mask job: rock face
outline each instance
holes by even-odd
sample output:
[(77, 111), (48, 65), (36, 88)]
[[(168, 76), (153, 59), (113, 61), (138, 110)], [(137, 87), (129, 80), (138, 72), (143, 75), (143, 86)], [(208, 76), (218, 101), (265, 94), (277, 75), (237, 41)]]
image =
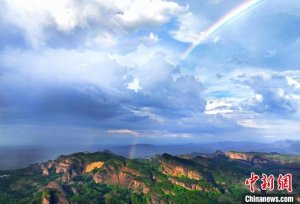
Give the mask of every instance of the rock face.
[(96, 162), (93, 162), (85, 166), (84, 173), (88, 173), (94, 170), (95, 169), (101, 168), (103, 166), (104, 162), (100, 161)]
[(235, 160), (239, 159), (238, 160), (250, 161), (252, 158), (252, 156), (248, 154), (244, 153), (236, 152), (229, 152), (225, 154), (227, 155), (226, 156), (231, 159)]
[(62, 174), (61, 181), (65, 183), (67, 183), (71, 182), (73, 177), (76, 176), (80, 175), (82, 170), (84, 167), (83, 161), (80, 159), (73, 160), (68, 158), (64, 159), (62, 159), (58, 161), (50, 161), (46, 163), (41, 165), (42, 173), (45, 176), (49, 176), (51, 168), (52, 169), (54, 169), (56, 174)]
[(45, 167), (44, 167), (42, 171), (44, 171), (41, 173), (45, 176), (49, 176), (49, 169)]
[(138, 171), (127, 166), (124, 166), (118, 169), (114, 167), (110, 166), (102, 168), (104, 171), (100, 173), (100, 172), (97, 173), (93, 175), (93, 180), (97, 183), (104, 183), (110, 185), (119, 184), (121, 187), (133, 190), (135, 192), (140, 192), (147, 193), (151, 190), (145, 184), (137, 179), (135, 178), (139, 177), (143, 177), (145, 175), (143, 175), (139, 172)]
[(54, 167), (55, 163), (56, 162), (52, 160), (47, 163), (47, 168), (50, 169)]
[[(169, 178), (168, 179), (171, 183), (185, 188), (189, 190), (206, 191), (213, 191), (216, 189), (212, 186), (215, 184), (215, 181), (212, 176), (203, 170), (203, 169), (207, 168), (207, 165), (211, 165), (207, 158), (200, 157), (198, 156), (194, 158), (196, 160), (189, 160), (172, 156), (167, 154), (163, 154), (159, 162), (160, 162), (162, 173), (166, 174)], [(214, 184), (210, 186), (205, 185), (208, 183)]]
[(70, 183), (72, 180), (72, 176), (70, 172), (69, 171), (65, 173), (64, 173), (61, 179), (62, 181), (62, 182), (66, 183)]
[(64, 192), (63, 189), (58, 183), (54, 182), (50, 182), (49, 184), (48, 182), (47, 188), (49, 189), (53, 189), (59, 192), (63, 193)]
[(42, 200), (42, 204), (69, 204), (69, 203), (67, 199), (66, 195), (63, 189), (58, 183), (54, 182), (50, 182), (47, 186), (46, 188), (50, 191), (50, 195), (47, 197), (43, 197)]
[(65, 173), (69, 171), (72, 164), (72, 161), (68, 159), (65, 160), (60, 162), (56, 165), (56, 173)]
[(42, 200), (41, 204), (51, 204), (50, 201), (51, 203), (50, 198), (44, 197), (43, 197)]
[(42, 174), (45, 176), (49, 176), (50, 172), (49, 173), (50, 169), (54, 168), (55, 164), (55, 161), (51, 160), (52, 161), (48, 161), (48, 162), (41, 165)]
[(164, 163), (162, 164), (163, 168), (163, 172), (166, 174), (178, 177), (179, 176), (183, 176), (192, 179), (194, 179), (198, 180), (202, 178), (202, 175), (198, 172), (195, 170), (190, 169), (183, 166), (177, 165), (176, 166), (165, 164), (167, 163)]
[(236, 152), (230, 151), (231, 152), (227, 152), (226, 155), (229, 158), (233, 160), (241, 160), (249, 162), (256, 164), (266, 163), (270, 162), (267, 159), (260, 157), (257, 155), (249, 153)]
[[(104, 183), (110, 185), (119, 184), (121, 187), (133, 190), (135, 192), (140, 192), (149, 193), (149, 188), (145, 184), (136, 178), (145, 176), (138, 171), (129, 167), (123, 162), (123, 163), (119, 161), (119, 165), (105, 165), (105, 161), (97, 161), (86, 163), (79, 158), (73, 159), (63, 157), (58, 161), (54, 163), (44, 165), (44, 170), (43, 168), (44, 175), (49, 175), (49, 170), (47, 167), (55, 168), (55, 174), (62, 174), (61, 178), (61, 182), (66, 183), (70, 183), (75, 175), (76, 176), (86, 174), (90, 174), (96, 183)], [(52, 184), (48, 184), (55, 188), (58, 192), (62, 192), (57, 185)], [(92, 172), (96, 169), (101, 169), (101, 171)]]
[(194, 166), (197, 165), (193, 163), (185, 164), (184, 165), (183, 161), (177, 159), (176, 161), (172, 156), (165, 154), (163, 158), (160, 161), (161, 166), (164, 174), (165, 174), (177, 177), (182, 176), (186, 177), (190, 179), (200, 180), (204, 176), (197, 170), (196, 170)]

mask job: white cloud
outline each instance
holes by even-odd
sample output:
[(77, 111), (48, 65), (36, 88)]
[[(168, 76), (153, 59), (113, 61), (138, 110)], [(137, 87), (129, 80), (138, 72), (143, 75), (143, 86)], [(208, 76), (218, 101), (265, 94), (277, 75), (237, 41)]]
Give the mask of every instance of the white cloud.
[(108, 133), (114, 134), (125, 135), (131, 135), (137, 137), (141, 135), (137, 132), (132, 130), (124, 129), (118, 129), (116, 130), (108, 130)]
[(263, 100), (263, 96), (260, 94), (255, 94), (255, 97), (258, 102), (261, 102)]
[(256, 120), (252, 119), (241, 119), (243, 120), (239, 120), (236, 122), (244, 127), (256, 128), (261, 129), (268, 129), (272, 128), (272, 124), (268, 124), (262, 123), (262, 121), (257, 122)]
[(159, 135), (159, 137), (168, 138), (193, 138), (194, 136), (194, 135), (187, 133), (175, 133), (165, 130), (137, 130), (121, 129), (117, 129), (115, 130), (108, 130), (107, 132), (111, 134), (122, 135), (131, 135), (136, 137), (155, 138)]
[(186, 10), (186, 8), (181, 6), (177, 3), (172, 1), (158, 0), (125, 0), (126, 3), (123, 4), (124, 7), (118, 7), (122, 11), (116, 15), (120, 18), (124, 26), (130, 29), (134, 29), (138, 27), (157, 25), (168, 22), (171, 18), (178, 15)]
[[(6, 73), (5, 80), (12, 80), (12, 83), (22, 83), (26, 84), (35, 83), (67, 84), (78, 83), (82, 83), (93, 84), (94, 86), (101, 87), (101, 89), (111, 93), (118, 91), (123, 85), (122, 77), (126, 74), (126, 69), (117, 63), (107, 57), (105, 52), (101, 52), (90, 50), (77, 50), (55, 49), (48, 49), (40, 52), (32, 51), (23, 52), (19, 51), (9, 51), (0, 55), (0, 62), (3, 67), (8, 67), (16, 74), (11, 74), (10, 72)], [(23, 79), (16, 80), (18, 77)]]
[(287, 71), (283, 72), (284, 77), (286, 78), (287, 84), (293, 88), (293, 89), (297, 89), (300, 90), (300, 71), (298, 70), (295, 70), (291, 71)]
[(109, 54), (110, 58), (125, 66), (132, 67), (139, 67), (144, 65), (155, 55), (160, 53), (164, 53), (165, 57), (165, 60), (169, 63), (173, 65), (175, 65), (178, 58), (177, 54), (175, 53), (174, 49), (170, 49), (166, 47), (163, 47), (159, 45), (155, 45), (150, 47), (143, 44), (139, 44), (135, 50), (126, 54), (121, 54), (117, 53)]
[(107, 48), (111, 48), (117, 45), (118, 41), (115, 36), (108, 32), (104, 32), (99, 34), (94, 38), (88, 38), (85, 44), (88, 47), (92, 47)]
[(80, 5), (78, 2), (70, 0), (54, 0), (50, 1), (30, 0), (19, 1), (15, 0), (5, 0), (7, 6), (6, 11), (4, 14), (6, 19), (10, 22), (21, 28), (25, 31), (27, 39), (32, 45), (37, 46), (45, 41), (45, 28), (53, 26), (56, 27), (57, 30), (65, 32), (69, 32), (73, 30), (77, 27), (83, 27), (87, 26), (89, 19), (94, 19), (100, 17), (97, 12), (96, 8), (91, 4), (88, 3)]
[(175, 39), (182, 42), (186, 42), (190, 43), (194, 42), (198, 39), (201, 32), (205, 30), (205, 29), (208, 25), (208, 21), (205, 19), (198, 16), (196, 16), (192, 13), (190, 12), (180, 16), (178, 20), (179, 25), (177, 29), (170, 32), (171, 36)]
[(133, 81), (128, 84), (127, 89), (132, 90), (135, 92), (137, 92), (143, 88), (140, 86), (139, 79), (136, 79), (136, 77)]
[(139, 116), (143, 117), (147, 117), (152, 120), (156, 122), (161, 123), (165, 122), (165, 119), (161, 116), (157, 114), (153, 113), (154, 112), (151, 108), (147, 107), (143, 107), (139, 109), (131, 109), (130, 111), (136, 115)]
[[(182, 6), (175, 2), (162, 0), (124, 0), (120, 1), (114, 0), (110, 1), (102, 0), (88, 0), (84, 1), (68, 0), (53, 0), (49, 1), (43, 0), (25, 0), (21, 1), (15, 0), (5, 0), (6, 7), (1, 10), (6, 10), (0, 14), (7, 21), (17, 26), (23, 30), (29, 43), (34, 46), (38, 46), (44, 43), (47, 38), (46, 28), (54, 28), (58, 31), (68, 33), (72, 33), (78, 28), (84, 29), (88, 30), (92, 28), (93, 32), (98, 29), (97, 36), (101, 41), (105, 40), (110, 45), (115, 43), (107, 33), (116, 34), (122, 34), (131, 32), (143, 27), (152, 26), (157, 26), (167, 22), (185, 12), (187, 8)], [(152, 40), (155, 40), (155, 36), (152, 34)]]
[(216, 116), (220, 115), (235, 123), (243, 128), (252, 129), (257, 130), (256, 135), (263, 137), (274, 136), (273, 140), (288, 138), (296, 138), (295, 134), (298, 130), (295, 124), (299, 121), (300, 114), (299, 110), (300, 104), (299, 100), (300, 98), (300, 74), (299, 70), (280, 71), (273, 71), (261, 68), (241, 68), (235, 70), (222, 74), (222, 78), (215, 80), (215, 78), (208, 78), (207, 81), (211, 80), (209, 87), (206, 91), (207, 99), (207, 103), (205, 113), (212, 116)]
[(233, 99), (210, 99), (212, 100), (208, 100), (207, 105), (206, 103), (205, 114), (215, 115), (218, 114), (222, 114), (231, 113), (233, 112), (232, 107), (234, 103), (236, 103), (237, 102)]
[(158, 35), (152, 32), (150, 32), (148, 36), (144, 36), (142, 39), (142, 41), (146, 43), (147, 44), (157, 44), (155, 43), (159, 42), (160, 39), (159, 39)]

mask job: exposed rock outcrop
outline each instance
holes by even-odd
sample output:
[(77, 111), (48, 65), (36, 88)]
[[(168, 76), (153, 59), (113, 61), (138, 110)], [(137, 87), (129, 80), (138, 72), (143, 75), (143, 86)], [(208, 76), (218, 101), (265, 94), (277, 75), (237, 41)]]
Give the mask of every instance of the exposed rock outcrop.
[(47, 163), (47, 167), (48, 169), (52, 169), (55, 165), (55, 161), (52, 160)]
[(162, 163), (163, 171), (166, 174), (178, 177), (179, 176), (184, 176), (191, 179), (195, 179), (198, 180), (202, 178), (203, 177), (198, 171), (190, 169), (186, 167), (178, 165), (174, 166), (175, 165), (171, 165), (164, 163)]
[(50, 197), (42, 197), (42, 201), (41, 204), (51, 204)]
[(271, 162), (270, 161), (255, 154), (247, 153), (237, 152), (229, 151), (231, 152), (227, 152), (226, 155), (229, 159), (236, 160), (241, 160), (249, 162), (256, 164), (260, 164), (265, 163)]
[(252, 160), (253, 156), (250, 155), (246, 153), (236, 152), (230, 152), (232, 151), (228, 152), (227, 151), (226, 156), (231, 159), (236, 160), (238, 159), (239, 160), (249, 161)]
[(67, 173), (64, 173), (61, 179), (62, 182), (67, 183), (71, 182), (72, 180), (72, 174), (71, 176), (70, 172), (65, 172)]
[(94, 170), (95, 169), (101, 168), (103, 166), (104, 162), (103, 161), (99, 161), (97, 162), (93, 162), (85, 166), (84, 171), (84, 173), (88, 173)]
[(138, 171), (127, 166), (124, 166), (117, 170), (115, 169), (111, 169), (111, 167), (106, 167), (104, 168), (104, 172), (99, 172), (93, 175), (93, 180), (97, 183), (105, 183), (109, 185), (119, 184), (121, 187), (133, 190), (135, 192), (140, 192), (147, 193), (151, 190), (145, 184), (136, 178), (141, 177), (145, 176), (143, 175), (139, 172)]
[(49, 169), (45, 167), (44, 167), (42, 171), (42, 174), (45, 176), (49, 176)]
[(45, 176), (49, 176), (50, 172), (51, 169), (55, 167), (55, 161), (51, 160), (46, 163), (43, 163), (41, 166), (42, 174)]
[(67, 199), (66, 195), (63, 189), (58, 183), (54, 182), (50, 182), (47, 186), (46, 189), (48, 189), (50, 193), (51, 194), (47, 196), (43, 196), (42, 200), (42, 204), (69, 204), (68, 200)]
[(54, 172), (59, 173), (65, 173), (69, 171), (72, 164), (72, 162), (68, 159), (67, 159), (64, 161), (59, 162), (56, 166), (56, 171)]
[[(165, 153), (160, 161), (160, 163), (164, 174), (165, 174), (177, 177), (179, 176), (183, 176), (188, 178), (198, 180), (202, 178), (203, 178), (203, 176), (201, 172), (194, 168), (198, 165), (197, 164), (189, 160), (176, 158), (170, 155), (166, 154)], [(183, 163), (187, 161), (189, 161), (189, 163)]]
[(47, 188), (49, 189), (53, 189), (59, 192), (64, 193), (63, 189), (58, 183), (54, 182), (50, 182), (49, 184), (48, 182)]

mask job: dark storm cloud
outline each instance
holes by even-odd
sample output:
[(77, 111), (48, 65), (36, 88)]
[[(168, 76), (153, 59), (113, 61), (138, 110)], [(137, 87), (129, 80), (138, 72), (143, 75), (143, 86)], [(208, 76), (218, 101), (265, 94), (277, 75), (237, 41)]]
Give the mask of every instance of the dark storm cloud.
[[(46, 58), (42, 55), (34, 58), (40, 61), (41, 67), (35, 61), (32, 68), (31, 64), (27, 64), (20, 68), (22, 61), (22, 57), (18, 59), (20, 63), (7, 63), (4, 58), (3, 63), (7, 68), (2, 70), (6, 80), (1, 81), (0, 94), (2, 99), (0, 104), (0, 108), (3, 116), (2, 120), (18, 123), (34, 121), (38, 123), (72, 123), (95, 126), (103, 128), (119, 128), (130, 127), (134, 129), (145, 129), (152, 128), (163, 129), (168, 127), (167, 121), (188, 117), (195, 113), (201, 113), (204, 111), (206, 102), (202, 95), (204, 89), (203, 86), (195, 77), (181, 74), (177, 68), (167, 63), (162, 55), (155, 55), (153, 59), (148, 63), (134, 71), (127, 69), (112, 62), (101, 62), (91, 65), (95, 68), (81, 68), (76, 61), (73, 62), (53, 61), (49, 64), (45, 64), (39, 57)], [(136, 78), (140, 79), (141, 90), (136, 92), (127, 88), (127, 84)], [(69, 72), (60, 69), (69, 69), (70, 74), (65, 74)], [(109, 69), (105, 68), (109, 64)]]
[(206, 101), (202, 98), (203, 88), (201, 83), (191, 76), (182, 76), (174, 80), (171, 78), (165, 81), (156, 84), (148, 89), (145, 90), (146, 94), (143, 92), (134, 96), (135, 106), (139, 108), (143, 107), (147, 107), (151, 108), (156, 114), (172, 118), (187, 116), (194, 112), (204, 112), (205, 108)]

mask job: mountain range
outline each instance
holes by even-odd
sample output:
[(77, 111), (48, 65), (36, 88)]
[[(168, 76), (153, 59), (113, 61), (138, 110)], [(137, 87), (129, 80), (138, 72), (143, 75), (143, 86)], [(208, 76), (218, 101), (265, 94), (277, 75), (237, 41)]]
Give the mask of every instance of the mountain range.
[[(245, 180), (250, 177), (251, 172), (261, 175), (263, 173), (276, 175), (291, 173), (293, 177), (292, 189), (296, 199), (300, 202), (300, 155), (288, 155), (276, 153), (239, 152), (233, 151), (224, 152), (218, 151), (211, 153), (198, 153), (175, 155), (164, 153), (149, 158), (129, 159), (106, 150), (91, 153), (83, 152), (60, 156), (56, 159), (33, 164), (25, 168), (14, 170), (0, 170), (0, 203), (7, 204), (17, 203), (46, 204), (94, 204), (98, 203), (117, 204), (127, 203), (138, 204), (161, 204), (226, 203), (242, 203), (244, 194), (250, 193), (249, 186), (245, 185)], [(254, 185), (256, 193), (287, 193), (287, 191), (264, 191), (260, 189), (261, 180)]]
[[(160, 145), (142, 144), (130, 145), (118, 146), (114, 146), (107, 148), (111, 151), (117, 154), (125, 156), (131, 156), (136, 158), (141, 157), (154, 156), (152, 155), (165, 153), (174, 154), (188, 154), (193, 152), (210, 153), (219, 150), (226, 152), (231, 150), (247, 152), (275, 152), (285, 154), (300, 154), (300, 140), (282, 140), (271, 143), (247, 142), (235, 142), (229, 141), (224, 142), (206, 143), (198, 144), (194, 143), (178, 145)], [(127, 155), (131, 153), (133, 155)]]

